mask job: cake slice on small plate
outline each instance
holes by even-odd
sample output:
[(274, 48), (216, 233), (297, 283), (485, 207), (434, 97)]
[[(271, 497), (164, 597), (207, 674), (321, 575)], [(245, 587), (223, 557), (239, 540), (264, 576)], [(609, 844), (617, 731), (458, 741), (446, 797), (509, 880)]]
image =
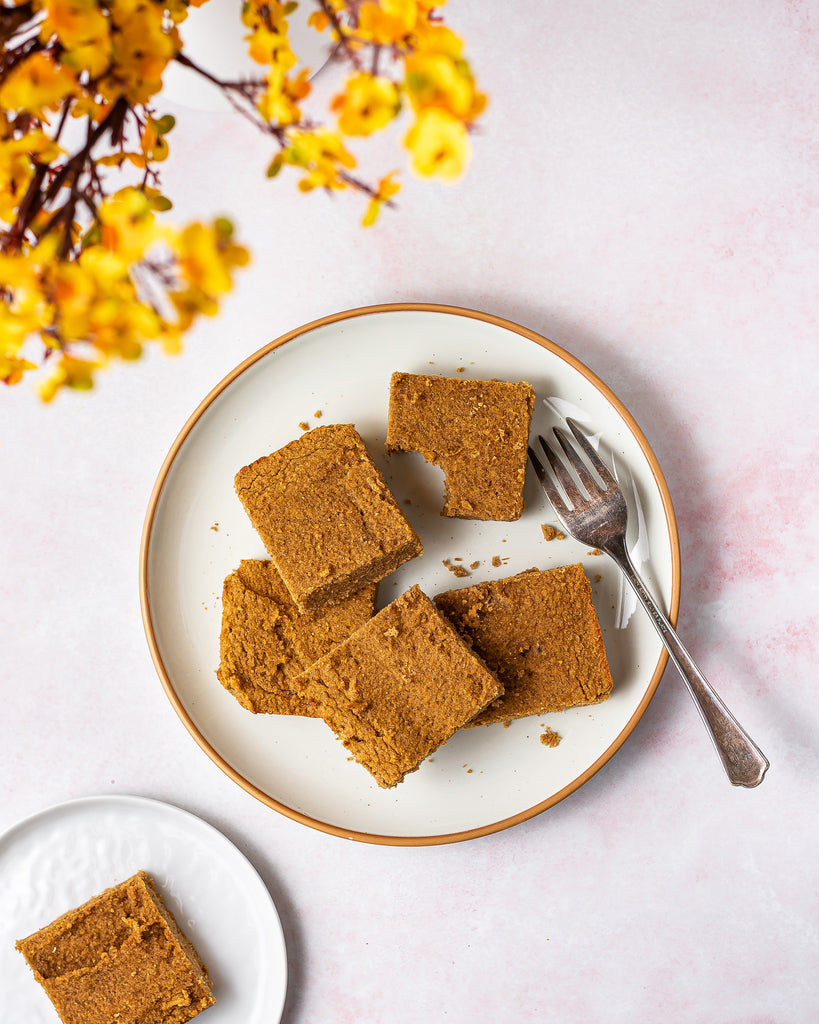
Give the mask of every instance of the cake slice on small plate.
[(142, 870), (129, 879), (100, 893), (78, 908), (67, 911), (50, 924), (16, 943), (64, 1024), (184, 1024), (215, 1003), (207, 968), (163, 901), (152, 879)]

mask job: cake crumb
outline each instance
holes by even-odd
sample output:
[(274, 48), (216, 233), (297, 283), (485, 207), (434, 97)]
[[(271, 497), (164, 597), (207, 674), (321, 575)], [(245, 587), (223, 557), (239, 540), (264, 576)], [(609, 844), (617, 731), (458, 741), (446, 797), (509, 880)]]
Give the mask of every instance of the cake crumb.
[(322, 415), (322, 410), (320, 409), (316, 409), (313, 414), (314, 418), (316, 419), (320, 419)]
[(492, 566), (496, 568), (501, 566), (502, 562), (500, 556), (494, 555), (491, 561)]
[(543, 536), (546, 541), (556, 540), (561, 540), (565, 539), (565, 534), (550, 524), (541, 524), (541, 529)]
[(457, 577), (461, 578), (469, 576), (468, 572), (462, 565), (454, 565), (447, 559), (443, 559), (442, 564)]
[(601, 550), (599, 548), (595, 548), (591, 550), (586, 553), (593, 556), (598, 556), (602, 554)]
[(541, 734), (540, 739), (541, 744), (553, 748), (559, 744), (561, 740), (561, 736), (550, 728), (547, 728), (543, 734)]
[(298, 425), (301, 430), (306, 432), (309, 428), (309, 424), (305, 421), (300, 421)]
[(480, 562), (476, 560), (476, 561), (471, 562), (469, 567), (472, 571), (478, 568), (480, 564)]
[(602, 574), (598, 573), (597, 573), (595, 577), (595, 583), (600, 583), (602, 579)]
[(215, 522), (211, 525), (210, 529), (215, 532), (218, 532), (219, 528), (219, 522)]

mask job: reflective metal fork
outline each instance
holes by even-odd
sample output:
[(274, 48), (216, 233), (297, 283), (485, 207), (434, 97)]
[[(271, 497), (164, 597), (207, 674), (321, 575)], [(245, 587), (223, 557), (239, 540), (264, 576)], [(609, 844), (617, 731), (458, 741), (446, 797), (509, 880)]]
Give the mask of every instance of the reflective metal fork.
[(755, 787), (761, 782), (769, 765), (767, 759), (741, 727), (703, 675), (681, 642), (672, 626), (646, 588), (632, 563), (626, 545), (627, 505), (616, 479), (575, 422), (568, 418), (567, 425), (595, 473), (593, 474), (564, 432), (554, 427), (554, 433), (582, 488), (577, 483), (559, 456), (539, 434), (538, 439), (554, 474), (570, 504), (566, 503), (536, 453), (529, 446), (529, 455), (539, 480), (564, 528), (579, 542), (604, 551), (618, 564), (648, 613), (672, 660), (683, 677), (715, 745), (731, 783), (738, 786)]

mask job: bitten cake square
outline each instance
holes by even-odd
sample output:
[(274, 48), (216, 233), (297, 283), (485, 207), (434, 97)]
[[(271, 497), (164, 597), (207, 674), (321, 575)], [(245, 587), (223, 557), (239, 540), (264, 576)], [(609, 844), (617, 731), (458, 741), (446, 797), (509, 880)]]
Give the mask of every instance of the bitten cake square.
[(142, 870), (130, 878), (96, 896), (78, 908), (66, 912), (49, 925), (16, 944), (65, 1024), (184, 1024), (215, 1003), (207, 968), (168, 910), (150, 877)]
[(222, 626), (220, 638), (220, 663), (217, 673), (220, 682), (244, 707), (255, 713), (315, 716), (316, 712), (291, 689), (289, 681), (372, 617), (378, 584), (368, 584), (355, 594), (315, 612), (301, 611), (293, 600), (271, 560), (241, 560), (239, 567), (224, 580), (222, 599)]
[(483, 725), (600, 702), (608, 698), (612, 687), (612, 679), (588, 580), (580, 563), (550, 570), (529, 569), (517, 575), (445, 592), (435, 597), (435, 603), (504, 684), (504, 694), (469, 724)]
[(433, 603), (416, 584), (293, 681), (296, 689), (317, 711), (359, 763), (368, 770), (383, 789), (394, 786), (502, 692), (502, 686), (473, 653)]
[(386, 453), (405, 451), (421, 452), (426, 460), (442, 468), (445, 476), (445, 498), (442, 515), (470, 519), (513, 521), (522, 515), (528, 440), (535, 395), (533, 388), (526, 382), (483, 381), (395, 372), (391, 378), (388, 429), (386, 443)]
[(315, 428), (277, 451), (241, 469), (235, 477), (235, 490), (297, 606), (312, 611), (337, 601), (381, 579), (407, 561), (423, 553), (421, 541), (403, 513), (353, 425), (337, 424)]

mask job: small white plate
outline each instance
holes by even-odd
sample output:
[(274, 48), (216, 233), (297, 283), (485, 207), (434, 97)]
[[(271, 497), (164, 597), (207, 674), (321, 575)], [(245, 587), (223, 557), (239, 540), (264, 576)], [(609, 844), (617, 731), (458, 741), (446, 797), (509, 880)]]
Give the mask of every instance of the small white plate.
[(207, 965), (217, 1001), (202, 1018), (212, 1024), (274, 1024), (282, 1018), (287, 982), (286, 951), (279, 917), (264, 883), (246, 858), (222, 833), (192, 814), (165, 803), (135, 796), (101, 796), (70, 801), (27, 818), (0, 837), (0, 1021), (51, 1024), (57, 1018), (51, 1003), (14, 943), (45, 926), (60, 915), (143, 869), (155, 880), (170, 910)]
[[(633, 605), (615, 564), (569, 539), (545, 541), (540, 525), (557, 521), (532, 472), (525, 487), (526, 511), (515, 524), (442, 518), (443, 474), (416, 454), (384, 455), (390, 376), (394, 370), (481, 379), (528, 380), (537, 392), (532, 434), (544, 433), (569, 414), (601, 439), (601, 452), (613, 461), (630, 503), (630, 546), (643, 576), (674, 622), (679, 601), (679, 546), (672, 504), (659, 465), (639, 427), (610, 389), (573, 356), (531, 331), (491, 315), (453, 307), (405, 304), (351, 310), (325, 318), (280, 337), (240, 365), (206, 397), (185, 425), (164, 462), (149, 503), (142, 540), (140, 580), (143, 617), (153, 660), (172, 704), (199, 745), (238, 784), (275, 809), (314, 828), (362, 841), (412, 845), (456, 841), (496, 831), (543, 811), (583, 784), (619, 749), (647, 707), (665, 667), (666, 654), (647, 616)], [(320, 720), (250, 714), (217, 682), (222, 582), (243, 558), (265, 558), (266, 552), (233, 492), (236, 470), (301, 435), (301, 422), (313, 427), (333, 422), (353, 422), (423, 541), (425, 552), (381, 583), (378, 602), (383, 606), (417, 581), (430, 597), (447, 589), (541, 567), (583, 562), (590, 580), (614, 678), (613, 696), (601, 705), (460, 732), (393, 791), (380, 790)], [(479, 564), (468, 579), (455, 579), (442, 560)], [(552, 749), (539, 741), (547, 725), (563, 737)]]

